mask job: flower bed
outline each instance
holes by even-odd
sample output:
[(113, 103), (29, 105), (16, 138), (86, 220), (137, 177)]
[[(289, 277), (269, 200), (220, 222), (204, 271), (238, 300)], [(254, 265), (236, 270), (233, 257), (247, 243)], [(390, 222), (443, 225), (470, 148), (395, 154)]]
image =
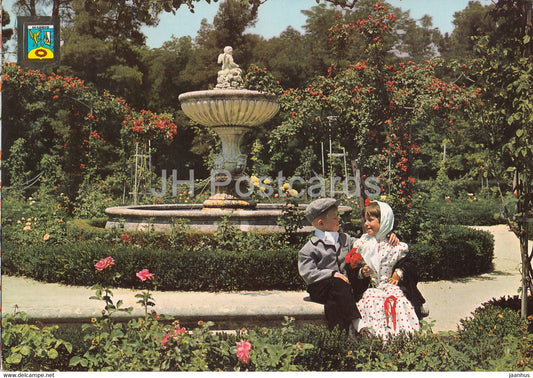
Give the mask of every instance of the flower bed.
[(329, 331), (323, 326), (306, 326), (300, 329), (293, 328), (293, 318), (287, 317), (281, 328), (240, 329), (233, 334), (211, 332), (212, 322), (200, 321), (194, 329), (184, 329), (178, 321), (154, 314), (122, 324), (113, 322), (111, 318), (95, 319), (79, 328), (38, 327), (28, 324), (25, 314), (7, 315), (2, 319), (3, 365), (5, 371), (46, 371), (50, 370), (71, 371), (374, 371), (429, 371), (531, 371), (533, 367), (533, 335), (527, 333), (527, 322), (522, 321), (517, 311), (487, 304), (476, 310), (471, 317), (462, 320), (457, 332), (437, 335), (432, 333), (429, 325), (425, 323), (423, 330), (412, 337), (400, 336), (385, 344), (378, 339), (354, 339), (337, 330)]

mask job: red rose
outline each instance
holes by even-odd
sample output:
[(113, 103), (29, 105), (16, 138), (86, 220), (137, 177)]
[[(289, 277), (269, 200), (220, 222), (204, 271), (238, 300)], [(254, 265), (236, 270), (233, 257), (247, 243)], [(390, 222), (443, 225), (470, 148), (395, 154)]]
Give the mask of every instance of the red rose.
[(364, 204), (365, 207), (370, 205), (371, 202), (369, 198), (366, 198)]

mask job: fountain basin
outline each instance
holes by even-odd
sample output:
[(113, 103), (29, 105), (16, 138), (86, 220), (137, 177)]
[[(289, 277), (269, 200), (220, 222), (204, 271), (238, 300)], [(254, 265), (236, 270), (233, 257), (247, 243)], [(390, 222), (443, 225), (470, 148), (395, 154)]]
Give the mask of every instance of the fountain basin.
[(182, 109), (187, 116), (196, 122), (209, 127), (217, 127), (238, 126), (246, 128), (250, 128), (266, 122), (276, 115), (279, 109), (279, 105), (276, 101), (275, 95), (268, 94), (244, 89), (216, 89), (212, 90), (195, 91), (184, 93), (179, 96)]
[[(276, 232), (285, 232), (284, 228), (277, 225), (277, 220), (283, 213), (283, 204), (260, 204), (254, 210), (244, 209), (204, 208), (202, 204), (169, 204), (151, 205), (123, 206), (107, 208), (105, 212), (109, 217), (105, 228), (115, 228), (127, 231), (172, 231), (172, 220), (182, 219), (187, 221), (187, 226), (193, 231), (214, 232), (219, 227), (216, 223), (220, 222), (223, 218), (228, 217), (235, 227), (243, 231)], [(313, 231), (313, 226), (305, 225), (298, 231), (306, 233)], [(340, 206), (339, 210), (347, 213), (351, 212), (352, 207)], [(303, 211), (307, 205), (300, 205), (299, 208)]]

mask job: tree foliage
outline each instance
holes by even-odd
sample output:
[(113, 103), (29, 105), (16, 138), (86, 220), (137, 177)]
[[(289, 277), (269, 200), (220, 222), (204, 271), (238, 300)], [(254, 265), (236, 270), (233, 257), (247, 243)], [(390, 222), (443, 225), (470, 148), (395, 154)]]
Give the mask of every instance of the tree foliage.
[(493, 4), (484, 6), (477, 1), (470, 1), (464, 10), (455, 13), (453, 21), (454, 29), (450, 36), (446, 35), (440, 42), (440, 51), (442, 56), (446, 58), (460, 59), (464, 60), (473, 57), (477, 38), (490, 34), (494, 34), (496, 30), (496, 20), (490, 16), (490, 10), (495, 8)]
[[(204, 20), (197, 36), (174, 38), (155, 49), (146, 48), (142, 25), (156, 25), (161, 12), (174, 12), (184, 4), (192, 11), (199, 0), (129, 1), (112, 2), (81, 0), (19, 0), (18, 4), (29, 14), (43, 5), (55, 4), (70, 16), (64, 22), (63, 64), (58, 71), (61, 77), (80, 77), (88, 89), (123, 98), (135, 108), (127, 113), (141, 115), (140, 110), (167, 114), (169, 121), (180, 125), (181, 138), (160, 146), (157, 166), (173, 168), (187, 164), (206, 173), (216, 140), (209, 131), (190, 122), (180, 110), (177, 98), (180, 93), (213, 87), (216, 82), (216, 57), (226, 45), (233, 45), (236, 61), (245, 71), (249, 85), (280, 94), (281, 112), (272, 120), (245, 137), (244, 153), (250, 151), (253, 168), (269, 174), (282, 170), (290, 174), (310, 175), (321, 171), (321, 142), (328, 142), (331, 133), (334, 150), (346, 149), (350, 159), (360, 163), (367, 174), (380, 173), (385, 190), (407, 196), (412, 192), (413, 180), (435, 178), (438, 171), (452, 178), (505, 177), (503, 184), (510, 182), (505, 168), (530, 161), (530, 129), (524, 126), (529, 118), (530, 59), (524, 56), (525, 39), (519, 0), (487, 6), (472, 0), (464, 10), (455, 14), (453, 34), (444, 37), (433, 27), (429, 15), (415, 21), (406, 13), (385, 3), (371, 0), (310, 2), (310, 8), (302, 12), (307, 18), (302, 33), (289, 27), (270, 40), (247, 32), (257, 19), (257, 9), (265, 0), (228, 0), (221, 2), (219, 11), (212, 21)], [(87, 107), (62, 98), (51, 121), (42, 122), (43, 126), (14, 128), (5, 141), (9, 147), (18, 137), (29, 141), (42, 136), (32, 153), (60, 150), (45, 138), (50, 130), (68, 140), (65, 124), (76, 125), (69, 110), (72, 105), (86, 113)], [(47, 104), (36, 99), (33, 103), (13, 100), (13, 114), (26, 111), (37, 119)], [(342, 174), (341, 162), (333, 160), (333, 169)], [(330, 134), (328, 116), (336, 116)], [(118, 117), (111, 122), (121, 126), (124, 117)], [(447, 152), (445, 165), (441, 164), (445, 147)], [(19, 125), (19, 119), (14, 116), (9, 121)]]
[(2, 44), (4, 44), (13, 37), (13, 29), (11, 28), (4, 28), (5, 25), (9, 25), (11, 21), (10, 13), (2, 9), (2, 16), (1, 20), (2, 26)]
[[(9, 127), (3, 127), (2, 139), (10, 148), (5, 155), (8, 166), (19, 167), (21, 145), (26, 145), (25, 165), (22, 170), (10, 169), (4, 182), (9, 186), (12, 182), (21, 188), (23, 182), (39, 175), (45, 175), (40, 181), (45, 181), (59, 191), (74, 197), (84, 180), (97, 180), (114, 174), (124, 179), (133, 142), (140, 141), (145, 134), (150, 134), (152, 139), (169, 143), (177, 132), (177, 127), (165, 116), (160, 116), (148, 111), (135, 112), (122, 98), (112, 95), (106, 91), (101, 94), (91, 88), (79, 78), (66, 77), (55, 74), (47, 75), (38, 71), (22, 69), (15, 64), (4, 64), (3, 69), (3, 123)], [(61, 174), (57, 175), (48, 169), (47, 156), (58, 156)], [(53, 175), (57, 182), (47, 178), (47, 173)]]

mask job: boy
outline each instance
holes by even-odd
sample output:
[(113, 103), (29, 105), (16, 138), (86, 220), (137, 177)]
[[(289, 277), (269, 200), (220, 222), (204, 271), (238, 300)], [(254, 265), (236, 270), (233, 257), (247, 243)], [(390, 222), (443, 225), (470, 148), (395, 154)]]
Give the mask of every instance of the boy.
[[(361, 298), (364, 291), (368, 286), (370, 279), (358, 280), (352, 280), (355, 282), (353, 290), (347, 275), (345, 259), (353, 244), (355, 239), (344, 233), (339, 233), (338, 201), (332, 198), (325, 198), (315, 200), (309, 204), (304, 213), (305, 217), (315, 228), (315, 233), (299, 252), (298, 257), (298, 268), (300, 274), (308, 286), (307, 290), (313, 302), (324, 304), (326, 318), (330, 331), (336, 326), (344, 330), (357, 329), (357, 322), (361, 317), (355, 303)], [(357, 269), (353, 274), (359, 274)]]

